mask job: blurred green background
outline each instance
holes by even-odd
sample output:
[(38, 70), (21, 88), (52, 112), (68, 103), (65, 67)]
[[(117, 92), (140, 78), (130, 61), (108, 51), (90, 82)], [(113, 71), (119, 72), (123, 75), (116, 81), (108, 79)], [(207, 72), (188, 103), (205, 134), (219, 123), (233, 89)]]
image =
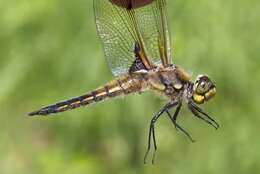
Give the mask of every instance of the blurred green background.
[(1, 0), (0, 5), (0, 163), (0, 174), (30, 174), (113, 173), (117, 174), (154, 173), (187, 173), (198, 174), (209, 173), (213, 174), (246, 173), (260, 173), (260, 109), (259, 105), (260, 57), (260, 39), (259, 35), (260, 23), (260, 4), (258, 0), (233, 0), (229, 1), (221, 0), (214, 1), (204, 0), (168, 0), (168, 11), (175, 52), (174, 62), (190, 72), (194, 78), (200, 73), (206, 73), (214, 80), (217, 86), (217, 96), (202, 107), (208, 112), (221, 124), (221, 128), (217, 131), (192, 116), (185, 107), (182, 111), (179, 123), (188, 130), (197, 141), (193, 143), (189, 142), (183, 135), (177, 132), (166, 117), (161, 118), (157, 127), (157, 138), (159, 147), (156, 158), (156, 165), (143, 165), (143, 158), (146, 148), (149, 122), (152, 116), (166, 101), (149, 92), (142, 95), (135, 95), (98, 104), (64, 113), (51, 117), (27, 117), (27, 113), (42, 106), (83, 94), (89, 90), (104, 84), (113, 78), (105, 61), (101, 45), (96, 33), (92, 4), (92, 0)]

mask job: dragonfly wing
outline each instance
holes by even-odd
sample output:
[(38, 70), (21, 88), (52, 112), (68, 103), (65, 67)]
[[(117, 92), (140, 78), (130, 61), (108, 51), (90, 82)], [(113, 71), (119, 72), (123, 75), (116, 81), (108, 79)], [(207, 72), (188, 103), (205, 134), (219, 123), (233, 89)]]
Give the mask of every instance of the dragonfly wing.
[(169, 33), (167, 27), (165, 12), (165, 4), (164, 0), (145, 0), (141, 2), (140, 0), (94, 0), (94, 7), (96, 19), (97, 30), (103, 44), (105, 55), (111, 70), (114, 75), (120, 75), (128, 73), (131, 66), (136, 58), (135, 48), (137, 44), (140, 45), (141, 60), (147, 69), (152, 69), (156, 63), (156, 65), (163, 64), (164, 66), (171, 63)]
[[(157, 38), (156, 41), (150, 41), (155, 44), (154, 45), (153, 48), (150, 48), (155, 52), (159, 51), (155, 51), (155, 47), (159, 49), (160, 58), (163, 66), (167, 67), (167, 66), (172, 64), (172, 55), (171, 44), (170, 33), (167, 19), (166, 10), (166, 0), (155, 0), (154, 4), (152, 4), (151, 8), (153, 9), (153, 13), (154, 17), (150, 20), (154, 20), (156, 25), (156, 30), (155, 32), (153, 28), (152, 30), (154, 31), (153, 34), (154, 35), (150, 38), (154, 38), (153, 39)], [(150, 32), (145, 32), (148, 33)]]
[(166, 13), (166, 4), (165, 0), (153, 0), (153, 2), (149, 4), (144, 7), (136, 9), (136, 13), (138, 21), (138, 25), (141, 32), (148, 51), (152, 61), (156, 64), (161, 64), (166, 67), (172, 64), (171, 45), (170, 38), (170, 34), (168, 28), (167, 18)]

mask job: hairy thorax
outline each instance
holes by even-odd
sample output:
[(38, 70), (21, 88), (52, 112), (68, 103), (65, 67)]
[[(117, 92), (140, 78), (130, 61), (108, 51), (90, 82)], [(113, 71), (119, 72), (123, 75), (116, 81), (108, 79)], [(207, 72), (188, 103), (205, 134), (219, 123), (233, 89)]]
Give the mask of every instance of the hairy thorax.
[(185, 85), (190, 81), (190, 76), (183, 70), (177, 67), (171, 66), (173, 67), (163, 68), (163, 69), (159, 67), (157, 69), (148, 72), (147, 76), (150, 89), (159, 92), (164, 95), (172, 99), (177, 97), (178, 96), (182, 95), (185, 89)]

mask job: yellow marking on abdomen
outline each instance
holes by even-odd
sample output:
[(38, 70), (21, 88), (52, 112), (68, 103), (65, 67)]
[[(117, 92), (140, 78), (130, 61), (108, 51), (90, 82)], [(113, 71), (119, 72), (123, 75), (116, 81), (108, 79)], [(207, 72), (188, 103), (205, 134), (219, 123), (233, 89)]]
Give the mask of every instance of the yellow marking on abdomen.
[(65, 105), (60, 107), (56, 110), (62, 111), (61, 110), (67, 109), (69, 106), (69, 105)]
[(108, 92), (109, 90), (109, 93), (113, 93), (121, 90), (121, 87), (120, 86), (116, 86), (112, 88), (109, 88)]
[(92, 96), (88, 97), (85, 99), (81, 101), (84, 102), (85, 102), (93, 100), (95, 98)]
[(105, 96), (107, 93), (104, 91), (97, 93), (96, 96), (97, 97)]

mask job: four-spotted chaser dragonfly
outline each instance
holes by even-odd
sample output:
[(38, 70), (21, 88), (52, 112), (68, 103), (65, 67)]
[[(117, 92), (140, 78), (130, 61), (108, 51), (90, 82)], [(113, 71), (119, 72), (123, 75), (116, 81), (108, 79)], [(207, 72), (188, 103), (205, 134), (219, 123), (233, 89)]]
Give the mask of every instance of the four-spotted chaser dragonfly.
[[(183, 102), (187, 104), (189, 109), (193, 115), (211, 125), (217, 129), (219, 127), (218, 123), (196, 105), (202, 104), (214, 96), (216, 92), (216, 88), (212, 81), (205, 75), (199, 75), (196, 81), (192, 83), (190, 75), (178, 66), (172, 63), (172, 55), (168, 24), (166, 14), (166, 4), (165, 0), (94, 0), (94, 7), (97, 30), (103, 45), (105, 56), (108, 61), (112, 72), (117, 78), (103, 86), (84, 95), (48, 106), (34, 112), (29, 113), (30, 116), (39, 115), (48, 115), (65, 111), (88, 105), (92, 103), (124, 95), (136, 93), (141, 93), (150, 90), (160, 93), (168, 98), (169, 102), (158, 111), (153, 117), (150, 123), (147, 151), (145, 155), (145, 162), (152, 144), (154, 149), (153, 158), (157, 147), (155, 136), (155, 123), (164, 112), (169, 117), (174, 126), (188, 137), (193, 142), (192, 138), (176, 121)], [(171, 114), (169, 110), (176, 107), (175, 113)]]

